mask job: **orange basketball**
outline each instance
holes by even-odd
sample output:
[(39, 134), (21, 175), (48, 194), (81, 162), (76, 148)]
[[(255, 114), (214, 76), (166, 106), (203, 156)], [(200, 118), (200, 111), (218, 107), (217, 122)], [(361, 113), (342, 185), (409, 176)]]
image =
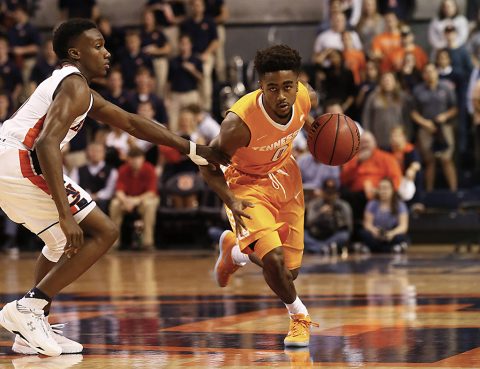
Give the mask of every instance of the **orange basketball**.
[(359, 149), (360, 137), (360, 133), (356, 123), (350, 118), (344, 114), (332, 113), (328, 113), (317, 117), (313, 123), (310, 131), (308, 135), (308, 147), (313, 156), (321, 163), (334, 166), (341, 165), (352, 159)]

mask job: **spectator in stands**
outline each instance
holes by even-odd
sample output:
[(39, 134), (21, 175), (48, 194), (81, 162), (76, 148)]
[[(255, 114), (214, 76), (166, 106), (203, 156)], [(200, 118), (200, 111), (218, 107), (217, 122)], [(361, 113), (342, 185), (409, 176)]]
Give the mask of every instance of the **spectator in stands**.
[(416, 62), (415, 55), (411, 53), (406, 53), (403, 62), (401, 69), (396, 74), (398, 80), (403, 90), (410, 94), (411, 94), (414, 88), (423, 81), (422, 76), (422, 72), (416, 66)]
[(464, 15), (460, 14), (459, 8), (455, 0), (443, 0), (440, 5), (437, 16), (432, 19), (429, 26), (428, 35), (428, 39), (431, 46), (434, 50), (445, 48), (447, 45), (447, 41), (445, 35), (445, 28), (448, 26), (452, 26), (457, 30), (456, 39), (456, 45), (460, 46), (465, 44), (468, 38), (469, 30), (468, 21)]
[(377, 4), (376, 0), (362, 0), (362, 13), (359, 22), (356, 27), (356, 30), (360, 38), (366, 52), (369, 53), (371, 49), (372, 43), (373, 38), (377, 35), (383, 32), (385, 26), (383, 17), (378, 13), (377, 8)]
[(18, 4), (13, 13), (16, 25), (8, 30), (8, 37), (11, 51), (16, 60), (17, 65), (21, 68), (23, 81), (25, 85), (29, 82), (30, 75), (40, 48), (41, 42), (39, 30), (30, 22), (30, 18), (26, 7)]
[(377, 252), (382, 253), (389, 252), (400, 253), (406, 251), (408, 244), (408, 235), (407, 237), (409, 219), (407, 206), (399, 197), (391, 179), (387, 177), (379, 182), (378, 189), (378, 193), (374, 199), (369, 201), (366, 207), (364, 217), (363, 224), (364, 228), (361, 232), (362, 239), (372, 252)]
[(219, 134), (220, 130), (220, 125), (209, 113), (204, 110), (197, 104), (192, 104), (185, 107), (192, 112), (196, 124), (196, 128), (194, 134), (193, 132), (192, 140), (197, 143), (196, 138), (198, 136), (203, 138), (205, 144), (209, 144), (213, 138), (214, 138)]
[(349, 27), (355, 27), (358, 23), (361, 15), (362, 7), (362, 0), (321, 0), (319, 5), (321, 6), (321, 14), (324, 16), (319, 27), (319, 33), (325, 30), (330, 26), (332, 17), (330, 16), (338, 11), (344, 14), (346, 20)]
[(360, 85), (362, 81), (363, 77), (365, 73), (366, 64), (366, 60), (365, 55), (362, 50), (355, 49), (353, 46), (353, 41), (352, 34), (349, 30), (342, 33), (343, 54), (345, 61), (345, 65), (348, 69), (352, 71), (354, 79), (356, 85)]
[[(192, 164), (188, 158), (177, 150), (167, 146), (159, 145), (159, 153), (157, 173), (160, 173), (161, 178), (160, 179), (162, 184), (164, 184), (171, 178), (180, 173), (184, 173), (197, 172), (198, 170), (197, 166)], [(178, 129), (176, 133), (187, 139), (192, 139), (191, 135), (194, 133), (195, 127), (195, 118), (193, 113), (187, 108), (184, 108), (179, 112)], [(202, 140), (198, 135), (196, 138)]]
[(131, 98), (129, 93), (123, 88), (123, 79), (121, 71), (118, 67), (113, 67), (110, 71), (107, 78), (106, 91), (103, 92), (103, 97), (107, 100), (129, 112), (133, 112), (134, 110), (130, 103)]
[(116, 64), (124, 46), (125, 40), (125, 35), (123, 29), (117, 27), (113, 27), (110, 21), (107, 17), (100, 16), (97, 21), (97, 25), (105, 40), (105, 44), (108, 48), (111, 55), (111, 64), (114, 65)]
[(218, 47), (215, 53), (215, 70), (217, 79), (219, 83), (224, 83), (226, 80), (226, 69), (225, 48), (226, 36), (225, 23), (229, 17), (229, 12), (224, 0), (205, 0), (206, 11), (205, 12), (209, 17), (213, 18), (215, 22), (217, 27), (218, 43)]
[(379, 34), (373, 38), (372, 42), (372, 46), (371, 55), (375, 59), (380, 63), (382, 63), (383, 58), (394, 50), (401, 46), (400, 24), (397, 17), (395, 13), (391, 12), (387, 12), (384, 16), (385, 30), (384, 32)]
[(30, 78), (30, 92), (33, 92), (38, 85), (45, 79), (51, 75), (54, 70), (57, 66), (58, 62), (58, 58), (53, 50), (53, 46), (51, 38), (44, 43), (42, 47), (42, 51), (33, 68)]
[(474, 138), (474, 146), (475, 166), (475, 170), (476, 178), (479, 178), (480, 174), (480, 78), (474, 84), (471, 95), (472, 117), (473, 128)]
[(366, 63), (365, 76), (364, 80), (358, 88), (358, 92), (355, 101), (355, 107), (358, 112), (362, 112), (364, 104), (369, 95), (374, 91), (378, 84), (379, 78), (379, 68), (378, 64), (373, 60), (368, 60)]
[(190, 104), (200, 104), (199, 85), (203, 79), (203, 68), (201, 60), (192, 54), (192, 48), (191, 37), (186, 34), (180, 36), (179, 47), (180, 55), (170, 60), (169, 67), (168, 82), (168, 103), (169, 109), (168, 113), (170, 118), (169, 127), (172, 131), (176, 131), (178, 126), (178, 117), (180, 109)]
[(317, 77), (320, 83), (320, 89), (325, 93), (325, 101), (334, 99), (341, 101), (342, 108), (348, 116), (349, 111), (353, 104), (356, 90), (353, 74), (350, 70), (346, 68), (342, 52), (335, 49), (329, 49), (329, 53), (326, 53), (329, 63), (329, 67), (322, 67), (322, 61), (318, 60), (319, 64), (316, 66), (319, 70)]
[(408, 131), (410, 131), (410, 105), (408, 96), (402, 91), (393, 73), (386, 73), (381, 76), (379, 86), (371, 93), (367, 99), (364, 107), (361, 121), (364, 128), (369, 131), (374, 135), (379, 147), (384, 150), (388, 150), (390, 146), (390, 132), (394, 126), (401, 125)]
[(118, 173), (116, 169), (105, 163), (105, 145), (93, 142), (87, 146), (87, 164), (79, 168), (74, 168), (70, 175), (73, 181), (79, 184), (90, 194), (92, 198), (103, 211), (107, 214), (110, 201), (112, 199), (115, 189)]
[(377, 0), (379, 12), (382, 14), (386, 14), (390, 12), (395, 13), (396, 17), (400, 20), (408, 23), (411, 19), (415, 10), (416, 4), (416, 0)]
[(401, 71), (406, 54), (414, 54), (416, 65), (417, 70), (422, 70), (428, 61), (428, 57), (424, 50), (419, 46), (415, 44), (415, 37), (409, 25), (404, 25), (400, 27), (401, 41), (400, 47), (392, 51), (384, 57), (384, 61), (382, 65), (384, 71), (392, 71), (396, 72)]
[(8, 94), (5, 92), (0, 92), (0, 128), (6, 120), (10, 118), (10, 117), (13, 112), (11, 106), (10, 100)]
[(96, 21), (100, 15), (100, 12), (95, 0), (59, 0), (58, 5), (61, 12), (62, 19), (66, 20), (70, 18), (89, 18)]
[(305, 224), (305, 250), (310, 253), (335, 254), (337, 250), (340, 250), (348, 244), (353, 227), (352, 211), (349, 204), (343, 200), (339, 199), (338, 184), (337, 179), (331, 178), (326, 178), (322, 184), (321, 191), (316, 197), (307, 204)]
[(126, 48), (119, 60), (124, 82), (124, 86), (128, 89), (135, 89), (135, 77), (138, 70), (141, 66), (145, 66), (153, 72), (153, 63), (151, 57), (142, 52), (140, 34), (135, 31), (128, 31), (125, 37)]
[(190, 0), (190, 16), (185, 19), (180, 25), (181, 32), (190, 35), (192, 42), (192, 52), (197, 55), (202, 62), (203, 79), (200, 87), (201, 95), (201, 102), (202, 106), (205, 110), (210, 111), (212, 104), (212, 96), (213, 88), (212, 75), (215, 59), (215, 54), (219, 44), (215, 21), (205, 13), (205, 5), (204, 0)]
[(425, 68), (423, 73), (424, 83), (417, 86), (413, 91), (414, 103), (414, 109), (411, 115), (413, 120), (418, 126), (418, 130), (417, 143), (425, 164), (425, 187), (427, 191), (432, 191), (434, 187), (435, 173), (435, 158), (440, 158), (444, 173), (450, 190), (456, 191), (457, 187), (457, 181), (455, 165), (452, 159), (455, 145), (453, 124), (452, 122), (457, 115), (458, 109), (456, 103), (455, 93), (451, 85), (439, 80), (437, 71), (435, 65), (429, 63)]
[[(343, 12), (336, 12), (331, 15), (331, 28), (319, 34), (316, 39), (314, 45), (314, 54), (313, 59), (316, 64), (324, 63), (325, 57), (323, 54), (326, 50), (333, 49), (343, 49), (342, 37), (342, 33), (346, 31), (347, 27), (345, 16)], [(353, 48), (361, 50), (362, 48), (362, 44), (357, 33), (351, 30), (351, 33)]]
[[(120, 167), (117, 182), (115, 196), (112, 200), (110, 206), (110, 216), (115, 224), (120, 228), (122, 224), (125, 214), (129, 213), (138, 212), (143, 222), (142, 243), (141, 248), (145, 250), (152, 250), (155, 248), (154, 237), (154, 230), (156, 218), (156, 213), (159, 201), (157, 194), (157, 178), (155, 173), (155, 169), (150, 163), (146, 162), (143, 151), (137, 148), (131, 148), (128, 154), (128, 162)], [(118, 248), (118, 240), (116, 245)]]
[(445, 35), (447, 43), (446, 49), (450, 55), (451, 66), (454, 73), (459, 76), (459, 79), (455, 85), (455, 90), (457, 99), (458, 113), (458, 119), (457, 117), (458, 126), (457, 130), (458, 136), (458, 148), (462, 159), (466, 159), (469, 154), (468, 144), (469, 142), (469, 128), (470, 124), (467, 109), (467, 90), (468, 82), (472, 73), (473, 67), (472, 59), (465, 44), (461, 45), (457, 44), (458, 40), (456, 28), (450, 24), (445, 27)]
[[(400, 126), (396, 126), (391, 130), (390, 139), (390, 150), (399, 163), (403, 176), (401, 184), (398, 192), (404, 200), (408, 201), (417, 193), (421, 192), (422, 187), (421, 174), (420, 172), (421, 168), (421, 161), (420, 156), (414, 145), (407, 140), (407, 136), (404, 127)], [(414, 192), (410, 196), (406, 196), (405, 192), (411, 190), (413, 188)], [(402, 188), (402, 183), (404, 187), (410, 186), (410, 188)], [(414, 187), (409, 184), (413, 183)]]
[(355, 220), (362, 219), (364, 209), (367, 199), (372, 199), (375, 193), (376, 189), (382, 178), (389, 177), (393, 180), (395, 191), (399, 188), (402, 176), (402, 173), (399, 164), (393, 155), (378, 148), (376, 143), (375, 138), (371, 132), (365, 131), (361, 137), (359, 153), (342, 167), (340, 179), (342, 185), (346, 191), (343, 197), (351, 204), (353, 211)]
[(147, 0), (146, 8), (154, 12), (157, 24), (162, 28), (172, 48), (171, 53), (173, 55), (178, 55), (178, 50), (179, 32), (178, 25), (186, 18), (186, 2), (183, 0)]
[(141, 33), (141, 41), (142, 51), (153, 59), (153, 64), (155, 72), (156, 83), (155, 90), (158, 96), (165, 96), (165, 88), (168, 72), (168, 57), (172, 50), (171, 46), (163, 32), (160, 26), (157, 25), (154, 12), (148, 9), (145, 9), (143, 17), (143, 27)]
[(0, 36), (0, 84), (2, 89), (9, 94), (14, 105), (17, 106), (20, 94), (22, 90), (23, 86), (22, 77), (20, 72), (15, 63), (10, 59), (8, 51), (9, 49), (9, 45), (7, 39), (4, 37)]
[(154, 119), (158, 122), (167, 125), (168, 123), (168, 117), (163, 100), (154, 93), (154, 81), (151, 70), (145, 67), (139, 67), (135, 76), (135, 84), (136, 88), (133, 94), (130, 95), (130, 100), (129, 102), (133, 110), (137, 112), (139, 103), (144, 102), (150, 102), (156, 114)]
[(108, 150), (112, 153), (113, 157), (111, 160), (111, 163), (118, 167), (127, 160), (127, 156), (130, 149), (134, 147), (136, 142), (136, 138), (130, 135), (126, 132), (116, 127), (111, 127), (110, 132), (106, 136), (105, 140), (105, 144)]

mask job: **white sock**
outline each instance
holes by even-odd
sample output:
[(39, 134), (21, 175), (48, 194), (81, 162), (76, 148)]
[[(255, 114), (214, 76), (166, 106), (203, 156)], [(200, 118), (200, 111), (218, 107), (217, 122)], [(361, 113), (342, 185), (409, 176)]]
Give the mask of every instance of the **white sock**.
[(294, 302), (290, 304), (288, 304), (284, 303), (288, 310), (290, 315), (299, 314), (308, 315), (308, 311), (306, 307), (303, 303), (298, 296), (297, 296)]
[(48, 301), (44, 299), (32, 298), (26, 298), (24, 297), (19, 300), (18, 301), (19, 304), (30, 309), (41, 310), (48, 304)]
[(244, 254), (240, 249), (238, 245), (235, 245), (233, 248), (231, 253), (234, 263), (238, 265), (243, 266), (251, 262), (251, 261), (247, 254)]

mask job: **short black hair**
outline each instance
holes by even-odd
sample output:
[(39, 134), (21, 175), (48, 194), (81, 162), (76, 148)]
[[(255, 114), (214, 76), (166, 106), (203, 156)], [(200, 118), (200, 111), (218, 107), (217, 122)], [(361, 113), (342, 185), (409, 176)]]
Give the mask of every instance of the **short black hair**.
[(68, 58), (68, 50), (71, 46), (72, 42), (85, 31), (93, 28), (97, 28), (95, 23), (88, 19), (77, 18), (73, 18), (60, 24), (53, 32), (53, 49), (57, 56), (60, 60)]
[(255, 68), (260, 77), (270, 72), (275, 72), (283, 70), (290, 70), (299, 73), (301, 68), (301, 58), (297, 50), (292, 48), (287, 45), (282, 44), (273, 46), (257, 51), (254, 61)]

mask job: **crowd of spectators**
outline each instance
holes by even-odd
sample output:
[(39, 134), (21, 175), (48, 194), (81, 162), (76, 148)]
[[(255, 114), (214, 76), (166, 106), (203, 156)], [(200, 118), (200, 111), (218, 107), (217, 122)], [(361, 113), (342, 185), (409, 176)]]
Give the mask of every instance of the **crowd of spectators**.
[[(304, 54), (305, 69), (300, 78), (310, 83), (319, 94), (319, 107), (313, 116), (327, 112), (348, 114), (365, 128), (358, 155), (343, 167), (329, 167), (315, 161), (307, 151), (305, 134), (296, 136), (295, 151), (304, 181), (307, 204), (306, 225), (306, 251), (329, 253), (352, 242), (361, 242), (365, 250), (403, 252), (408, 244), (408, 209), (417, 204), (421, 192), (444, 186), (455, 192), (459, 185), (459, 170), (480, 170), (480, 33), (474, 5), (468, 5), (468, 18), (460, 13), (456, 0), (443, 0), (437, 12), (428, 25), (428, 45), (419, 45), (416, 40), (412, 18), (415, 1), (367, 0), (325, 0), (318, 2), (324, 8), (310, 59)], [(198, 143), (207, 144), (219, 133), (221, 117), (213, 113), (222, 110), (216, 106), (215, 87), (228, 83), (224, 49), (226, 39), (224, 26), (230, 14), (223, 0), (146, 0), (138, 27), (119, 28), (100, 12), (96, 1), (58, 0), (63, 19), (78, 16), (91, 18), (98, 24), (112, 57), (112, 67), (106, 79), (94, 81), (94, 88), (108, 100), (126, 110), (149, 118)], [(199, 206), (199, 196), (190, 189), (198, 187), (197, 169), (185, 156), (168, 147), (156, 146), (90, 120), (64, 152), (65, 171), (92, 195), (102, 209), (110, 215), (117, 225), (129, 223), (133, 234), (138, 234), (137, 248), (150, 250), (155, 248), (155, 216), (159, 205), (189, 210)], [(39, 30), (30, 21), (29, 1), (7, 1), (1, 6), (0, 49), (0, 125), (58, 65), (50, 39), (41, 39)], [(15, 245), (15, 227), (6, 219), (3, 231), (10, 246)], [(165, 191), (173, 185), (176, 195), (168, 198)], [(128, 247), (126, 238), (122, 237), (117, 247)]]

